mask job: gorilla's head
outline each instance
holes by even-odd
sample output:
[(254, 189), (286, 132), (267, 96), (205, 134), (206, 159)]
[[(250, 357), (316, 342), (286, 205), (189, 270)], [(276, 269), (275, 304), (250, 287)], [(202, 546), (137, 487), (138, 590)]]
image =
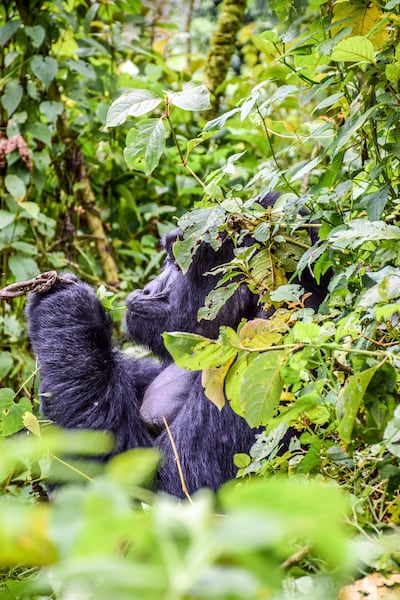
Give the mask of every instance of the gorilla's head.
[(246, 285), (241, 285), (236, 292), (226, 303), (214, 321), (198, 320), (198, 311), (204, 305), (206, 296), (215, 286), (218, 280), (218, 276), (206, 274), (214, 268), (233, 259), (233, 245), (228, 239), (224, 240), (220, 248), (216, 251), (208, 244), (203, 242), (199, 245), (191, 265), (184, 275), (174, 257), (172, 250), (173, 245), (180, 235), (179, 229), (164, 238), (162, 244), (166, 251), (166, 257), (161, 273), (141, 290), (134, 291), (126, 299), (127, 306), (126, 323), (129, 336), (136, 341), (148, 347), (157, 355), (164, 359), (171, 359), (164, 346), (162, 336), (165, 331), (182, 331), (196, 333), (212, 338), (217, 338), (221, 324), (236, 328), (242, 318), (253, 318), (257, 307), (257, 297), (249, 291)]
[[(218, 337), (220, 326), (225, 325), (236, 329), (242, 319), (251, 319), (260, 314), (257, 296), (251, 292), (245, 284), (240, 285), (234, 294), (228, 299), (214, 320), (198, 320), (198, 310), (204, 306), (206, 296), (215, 286), (221, 276), (208, 274), (213, 269), (232, 260), (234, 256), (234, 246), (230, 238), (222, 235), (220, 247), (216, 251), (204, 241), (200, 243), (188, 271), (184, 274), (175, 260), (172, 249), (175, 241), (182, 236), (180, 231), (176, 230), (164, 238), (163, 245), (166, 251), (166, 257), (161, 273), (141, 290), (132, 292), (126, 299), (127, 311), (126, 321), (128, 334), (135, 341), (150, 348), (156, 355), (165, 360), (172, 360), (163, 343), (162, 333), (176, 331), (196, 333), (214, 339)], [(316, 310), (325, 296), (329, 276), (319, 286), (309, 271), (302, 273), (299, 283), (312, 295), (305, 303)], [(265, 208), (274, 205), (280, 194), (270, 193), (257, 201)], [(247, 235), (243, 241), (243, 245), (251, 245), (255, 241)]]

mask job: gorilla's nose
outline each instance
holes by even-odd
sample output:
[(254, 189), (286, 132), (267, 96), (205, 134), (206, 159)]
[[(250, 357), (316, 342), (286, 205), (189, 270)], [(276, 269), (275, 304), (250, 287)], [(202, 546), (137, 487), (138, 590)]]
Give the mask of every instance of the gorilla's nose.
[(135, 290), (128, 295), (125, 301), (125, 303), (128, 308), (128, 309), (135, 305), (140, 299), (144, 293), (140, 290)]

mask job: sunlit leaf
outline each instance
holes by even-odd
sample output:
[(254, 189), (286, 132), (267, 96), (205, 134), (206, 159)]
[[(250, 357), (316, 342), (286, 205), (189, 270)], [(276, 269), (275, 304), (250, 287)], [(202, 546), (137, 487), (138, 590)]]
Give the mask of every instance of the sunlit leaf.
[(178, 366), (185, 369), (194, 370), (208, 369), (219, 366), (227, 362), (236, 354), (237, 350), (214, 340), (210, 340), (197, 334), (173, 332), (167, 332), (163, 334), (164, 344)]
[(169, 100), (171, 104), (184, 110), (193, 111), (199, 111), (211, 109), (210, 92), (204, 85), (199, 85), (189, 82), (183, 85), (182, 91), (171, 94)]
[(162, 101), (162, 99), (146, 89), (136, 89), (125, 93), (114, 101), (110, 107), (106, 119), (106, 127), (115, 127), (122, 124), (129, 116), (136, 117), (142, 116), (156, 108)]
[(352, 434), (358, 411), (362, 403), (368, 387), (373, 377), (380, 365), (375, 366), (350, 376), (346, 386), (341, 389), (338, 400), (341, 413), (338, 431), (340, 438), (347, 444), (351, 443)]
[(165, 149), (165, 132), (163, 123), (163, 119), (145, 119), (140, 121), (136, 128), (132, 128), (127, 135), (126, 143), (126, 147), (124, 151), (124, 156), (129, 168), (144, 172), (147, 176), (156, 168)]
[(339, 62), (343, 62), (360, 63), (365, 62), (370, 63), (374, 63), (374, 47), (371, 41), (365, 37), (361, 36), (355, 36), (340, 41), (335, 47), (331, 55), (332, 60)]
[(226, 376), (230, 368), (235, 357), (234, 355), (225, 363), (216, 367), (203, 370), (202, 375), (202, 384), (207, 398), (220, 409), (225, 405), (224, 385)]
[(254, 359), (243, 373), (241, 382), (240, 393), (240, 404), (244, 407), (243, 416), (252, 428), (260, 425), (266, 425), (275, 412), (278, 405), (283, 387), (283, 383), (280, 374), (280, 369), (285, 363), (289, 352), (281, 350), (263, 352)]

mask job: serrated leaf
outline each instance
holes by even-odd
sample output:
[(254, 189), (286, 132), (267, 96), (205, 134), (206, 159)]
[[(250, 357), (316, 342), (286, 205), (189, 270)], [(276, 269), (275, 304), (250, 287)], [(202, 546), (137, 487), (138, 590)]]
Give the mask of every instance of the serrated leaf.
[(242, 378), (240, 389), (240, 403), (244, 408), (243, 415), (250, 427), (254, 427), (267, 424), (274, 414), (279, 403), (283, 385), (280, 375), (280, 369), (285, 363), (289, 352), (282, 350), (260, 353), (244, 372)]
[(342, 62), (360, 63), (365, 62), (370, 63), (374, 63), (374, 46), (370, 40), (363, 36), (353, 36), (340, 41), (335, 47), (331, 57), (333, 61)]
[(304, 288), (297, 284), (285, 284), (287, 285), (282, 285), (278, 288), (270, 293), (270, 297), (272, 301), (277, 302), (299, 302), (301, 298), (304, 293)]
[(240, 388), (243, 374), (251, 363), (256, 358), (256, 354), (252, 354), (246, 353), (238, 358), (233, 364), (226, 375), (225, 382), (225, 394), (230, 403), (232, 410), (241, 416), (243, 416), (244, 406), (241, 405)]
[(185, 274), (188, 270), (192, 262), (195, 253), (197, 248), (200, 241), (193, 237), (189, 237), (183, 240), (178, 240), (174, 243), (173, 252), (175, 258), (183, 273)]
[(249, 321), (242, 325), (239, 332), (239, 336), (242, 347), (247, 348), (263, 350), (269, 348), (273, 345), (279, 344), (282, 340), (283, 334), (287, 332), (289, 328), (287, 324), (288, 317), (277, 312), (275, 312), (270, 319), (257, 318)]
[(31, 67), (33, 72), (39, 81), (43, 83), (44, 87), (47, 89), (57, 73), (58, 69), (58, 62), (53, 58), (48, 56), (34, 55), (31, 62)]
[(206, 297), (204, 306), (199, 309), (197, 317), (199, 321), (203, 320), (214, 320), (220, 311), (225, 305), (228, 299), (231, 298), (238, 288), (241, 283), (240, 281), (236, 281), (226, 285), (212, 289)]
[(338, 404), (341, 408), (343, 415), (340, 420), (338, 427), (338, 433), (343, 442), (347, 444), (351, 442), (352, 433), (357, 414), (369, 385), (373, 377), (380, 365), (375, 366), (350, 376), (347, 385), (341, 389), (338, 399)]
[(184, 239), (176, 241), (173, 248), (174, 257), (185, 274), (190, 267), (193, 257), (201, 241), (208, 243), (214, 250), (218, 250), (221, 244), (221, 239), (219, 236), (219, 228), (225, 220), (225, 211), (221, 206), (217, 205), (207, 208), (197, 208), (184, 214), (179, 220), (178, 225), (184, 235)]
[(203, 370), (202, 375), (202, 385), (204, 389), (206, 397), (221, 410), (225, 404), (224, 384), (226, 376), (231, 366), (235, 356), (232, 356), (225, 364), (212, 368)]
[(124, 156), (129, 168), (141, 171), (148, 175), (156, 168), (165, 149), (165, 131), (162, 118), (157, 119), (146, 119), (141, 121), (136, 128), (132, 128), (128, 133), (126, 141), (127, 146), (124, 151)]
[(23, 90), (21, 85), (18, 80), (11, 80), (6, 86), (3, 94), (1, 98), (1, 102), (3, 106), (7, 111), (9, 116), (11, 116), (20, 104), (23, 94)]
[(185, 84), (184, 84), (181, 92), (177, 92), (170, 95), (169, 99), (169, 103), (184, 110), (193, 111), (199, 111), (211, 109), (210, 92), (204, 85), (198, 85), (190, 82)]
[(225, 345), (217, 341), (206, 338), (200, 335), (182, 332), (167, 332), (163, 334), (164, 344), (178, 366), (185, 369), (192, 370), (200, 370), (212, 368), (219, 366), (227, 362), (237, 353), (236, 349)]
[(106, 119), (106, 127), (114, 127), (122, 124), (130, 116), (135, 117), (142, 116), (156, 108), (163, 100), (149, 91), (144, 89), (134, 89), (134, 90), (127, 92), (115, 100), (109, 108)]

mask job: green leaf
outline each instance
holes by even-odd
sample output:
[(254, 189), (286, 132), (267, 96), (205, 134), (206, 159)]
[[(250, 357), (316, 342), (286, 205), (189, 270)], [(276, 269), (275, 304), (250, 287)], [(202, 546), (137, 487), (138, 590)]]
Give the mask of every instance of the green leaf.
[(26, 194), (26, 188), (24, 183), (21, 178), (14, 174), (8, 174), (5, 178), (5, 186), (7, 190), (13, 197), (13, 198), (20, 199), (24, 198)]
[(48, 56), (34, 55), (31, 62), (31, 67), (33, 72), (39, 81), (43, 83), (44, 87), (47, 89), (57, 73), (58, 69), (58, 62), (53, 58)]
[(9, 260), (9, 266), (11, 271), (15, 277), (17, 281), (24, 281), (32, 278), (38, 275), (40, 271), (37, 264), (33, 259), (22, 254), (16, 254), (11, 256)]
[(383, 438), (390, 453), (400, 459), (400, 406), (397, 406), (394, 412), (394, 416), (389, 422), (384, 432)]
[(51, 139), (52, 133), (49, 127), (43, 123), (37, 122), (29, 125), (28, 130), (30, 134), (33, 138), (38, 140), (42, 142), (47, 146), (51, 146)]
[(240, 112), (240, 108), (235, 108), (231, 110), (212, 120), (207, 122), (204, 126), (203, 131), (207, 131), (211, 129), (218, 128), (222, 128), (225, 124), (231, 117), (239, 112)]
[(23, 94), (23, 90), (21, 85), (18, 80), (11, 80), (6, 86), (3, 94), (1, 98), (1, 102), (3, 106), (7, 111), (9, 116), (11, 116), (20, 104)]
[(258, 355), (244, 372), (242, 378), (240, 392), (240, 404), (244, 407), (243, 416), (251, 427), (267, 424), (274, 414), (279, 403), (283, 386), (280, 374), (281, 367), (285, 364), (288, 353), (282, 350), (264, 352)]
[(199, 111), (211, 109), (210, 92), (204, 85), (198, 85), (190, 82), (183, 85), (183, 90), (179, 92), (170, 95), (169, 102), (173, 105), (188, 111)]
[(243, 416), (244, 407), (241, 405), (240, 388), (243, 376), (244, 373), (252, 361), (256, 358), (255, 354), (246, 353), (238, 358), (233, 364), (226, 375), (225, 382), (225, 394), (230, 403), (232, 410), (241, 416)]
[(354, 36), (340, 41), (335, 47), (331, 57), (333, 61), (341, 62), (362, 63), (360, 62), (374, 63), (374, 46), (370, 40), (363, 36)]
[(106, 471), (109, 478), (118, 483), (127, 489), (133, 488), (136, 486), (150, 486), (154, 477), (160, 458), (159, 452), (154, 448), (135, 448), (113, 457), (107, 464)]
[(317, 157), (310, 161), (308, 161), (303, 165), (302, 165), (300, 169), (296, 171), (297, 167), (290, 172), (292, 182), (303, 179), (305, 175), (309, 173), (322, 161), (322, 157)]
[(374, 221), (379, 220), (382, 214), (386, 204), (388, 200), (389, 190), (389, 186), (385, 186), (375, 192), (370, 193), (363, 196), (359, 206), (366, 208), (369, 220)]
[(77, 59), (66, 59), (66, 64), (73, 70), (84, 77), (85, 79), (94, 80), (96, 79), (96, 71), (90, 63)]
[(239, 280), (226, 285), (214, 288), (206, 297), (204, 306), (199, 309), (197, 317), (199, 321), (203, 320), (214, 320), (220, 311), (225, 305), (227, 301), (237, 290), (241, 283)]
[(129, 116), (138, 117), (154, 110), (163, 100), (148, 90), (142, 89), (134, 89), (134, 90), (127, 92), (115, 100), (109, 108), (106, 119), (106, 127), (114, 127), (122, 124)]
[(13, 365), (13, 357), (11, 353), (12, 352), (10, 352), (4, 351), (0, 352), (0, 380), (4, 380), (4, 379), (11, 369)]
[(56, 101), (42, 101), (39, 107), (40, 112), (51, 122), (55, 122), (58, 116), (62, 113), (64, 109), (64, 105), (60, 102)]
[(26, 411), (32, 412), (32, 407), (29, 399), (23, 398), (17, 403), (13, 402), (15, 396), (14, 391), (8, 388), (0, 389), (0, 433), (5, 436), (11, 435), (22, 429), (24, 427), (23, 422), (23, 416)]
[(219, 204), (205, 208), (197, 208), (184, 214), (179, 220), (178, 224), (184, 235), (184, 239), (176, 241), (173, 248), (174, 255), (183, 272), (186, 273), (189, 268), (197, 248), (201, 241), (208, 243), (215, 251), (221, 246), (221, 239), (219, 235), (219, 229), (225, 220), (225, 211)]
[(4, 47), (5, 45), (19, 28), (21, 25), (21, 19), (16, 19), (14, 20), (10, 20), (4, 25), (0, 29), (0, 47)]
[(158, 119), (145, 119), (140, 121), (136, 128), (132, 128), (128, 133), (126, 141), (127, 146), (124, 150), (124, 156), (129, 168), (144, 172), (147, 176), (156, 168), (165, 149), (165, 131), (162, 117)]
[(41, 45), (44, 40), (45, 36), (45, 30), (42, 26), (38, 25), (34, 26), (25, 26), (25, 31), (27, 35), (31, 38), (33, 46), (37, 48)]
[(6, 227), (12, 223), (15, 219), (16, 215), (7, 211), (3, 210), (0, 209), (0, 230)]
[(220, 341), (211, 340), (200, 335), (182, 332), (167, 332), (163, 334), (164, 344), (178, 366), (184, 369), (193, 370), (199, 370), (217, 367), (229, 361), (237, 353), (236, 349), (218, 342)]
[(340, 419), (338, 429), (338, 433), (343, 442), (347, 444), (351, 442), (352, 433), (357, 414), (367, 390), (369, 384), (380, 365), (375, 366), (350, 376), (347, 385), (341, 389), (338, 399), (339, 405), (343, 414)]
[(304, 293), (304, 289), (300, 285), (296, 284), (289, 284), (285, 285), (282, 285), (278, 288), (270, 293), (270, 297), (273, 302), (299, 302), (301, 297)]

